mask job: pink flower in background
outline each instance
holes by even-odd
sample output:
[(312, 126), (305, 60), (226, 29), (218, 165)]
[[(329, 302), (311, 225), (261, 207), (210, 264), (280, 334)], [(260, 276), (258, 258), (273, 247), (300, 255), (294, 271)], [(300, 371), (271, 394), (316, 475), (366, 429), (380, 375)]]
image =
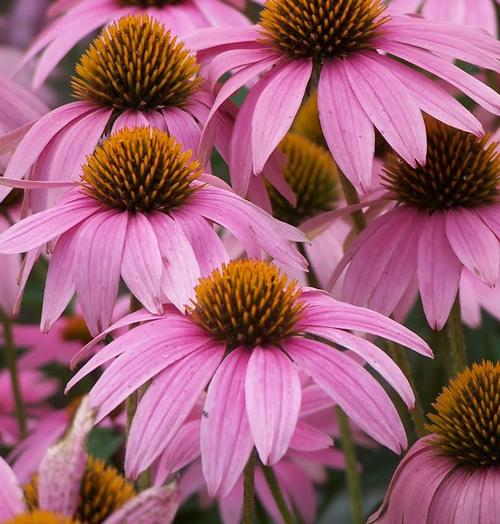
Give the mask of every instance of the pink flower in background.
[[(61, 521), (70, 524), (79, 507), (82, 480), (87, 466), (87, 456), (83, 448), (87, 435), (93, 423), (93, 415), (87, 408), (87, 404), (84, 400), (77, 414), (72, 428), (67, 437), (47, 451), (38, 470), (37, 495), (38, 504), (36, 509), (28, 506), (24, 498), (23, 489), (15, 475), (6, 462), (0, 457), (0, 521), (5, 524), (17, 522), (18, 517), (30, 522), (37, 522), (43, 518), (56, 522)], [(105, 524), (124, 524), (136, 522), (140, 519), (151, 524), (169, 524), (173, 521), (178, 505), (178, 494), (176, 490), (168, 487), (153, 487), (131, 499), (101, 522)]]
[(130, 15), (147, 15), (153, 17), (176, 35), (183, 36), (199, 28), (214, 26), (246, 27), (251, 23), (240, 10), (224, 0), (181, 0), (174, 3), (160, 0), (156, 2), (136, 0), (78, 0), (74, 1), (58, 0), (51, 7), (49, 11), (53, 18), (31, 45), (19, 67), (22, 67), (42, 51), (33, 81), (33, 88), (38, 89), (58, 63), (76, 44), (96, 30), (113, 22), (122, 17)]
[(491, 287), (467, 269), (462, 272), (460, 283), (460, 299), (462, 318), (465, 323), (470, 327), (476, 329), (481, 325), (481, 310), (483, 309), (500, 321), (500, 279), (496, 282), (495, 287)]
[[(77, 180), (86, 156), (91, 154), (112, 121), (114, 131), (126, 126), (148, 126), (161, 128), (177, 138), (185, 148), (197, 152), (201, 132), (200, 127), (209, 110), (211, 97), (200, 89), (200, 80), (197, 76), (198, 66), (195, 59), (165, 29), (160, 23), (151, 18), (130, 16), (122, 19), (107, 28), (93, 43), (77, 65), (72, 84), (74, 93), (79, 100), (59, 107), (41, 118), (33, 116), (37, 121), (26, 134), (26, 127), (16, 131), (18, 139), (22, 138), (5, 171), (5, 178), (21, 179), (27, 175), (34, 180)], [(57, 201), (66, 190), (57, 190), (48, 195), (46, 191), (38, 191), (29, 202), (35, 211), (41, 211)], [(8, 194), (9, 188), (0, 188), (0, 198)], [(159, 53), (153, 55), (153, 49), (160, 49)], [(128, 76), (128, 70), (134, 71), (134, 75)], [(151, 87), (160, 77), (162, 81)]]
[(426, 18), (442, 22), (448, 22), (478, 27), (488, 31), (492, 36), (497, 36), (497, 17), (495, 5), (499, 0), (390, 0), (389, 6), (392, 12), (403, 13), (415, 13), (420, 9), (421, 14)]
[[(43, 332), (47, 330), (66, 308), (75, 291), (90, 332), (96, 336), (110, 324), (121, 275), (133, 295), (151, 312), (162, 313), (165, 298), (181, 309), (188, 303), (198, 278), (209, 273), (215, 267), (228, 259), (225, 248), (212, 227), (212, 221), (226, 228), (239, 238), (250, 256), (260, 257), (262, 250), (271, 256), (294, 267), (305, 269), (305, 261), (290, 242), (302, 242), (306, 237), (297, 229), (274, 219), (265, 212), (226, 189), (197, 180), (202, 173), (199, 163), (191, 160), (191, 152), (183, 152), (180, 144), (161, 130), (145, 128), (121, 129), (100, 145), (84, 166), (80, 186), (69, 192), (58, 205), (22, 220), (0, 235), (0, 253), (18, 253), (40, 248), (50, 241), (52, 254), (46, 282), (41, 324)], [(219, 183), (213, 176), (206, 179)]]
[(367, 520), (369, 524), (393, 524), (397, 523), (420, 524), (497, 524), (500, 510), (500, 476), (498, 438), (500, 428), (498, 414), (500, 407), (500, 363), (483, 362), (474, 365), (458, 375), (442, 393), (434, 405), (437, 414), (429, 415), (433, 423), (428, 426), (432, 434), (419, 440), (404, 457), (393, 476), (385, 498), (379, 510)]
[[(17, 281), (21, 268), (21, 258), (18, 254), (10, 255), (6, 255), (0, 254), (0, 266), (2, 269), (2, 275), (0, 279), (0, 309), (5, 314), (9, 316), (13, 313), (18, 293), (19, 287)], [(8, 229), (11, 225), (7, 219), (0, 215), (0, 234)]]
[[(387, 315), (392, 313), (416, 280), (427, 320), (432, 328), (441, 329), (446, 321), (457, 294), (462, 273), (466, 268), (491, 287), (498, 281), (500, 262), (500, 205), (498, 200), (500, 183), (500, 159), (495, 143), (489, 143), (487, 136), (481, 139), (436, 122), (428, 120), (428, 165), (414, 168), (395, 156), (385, 164), (384, 184), (389, 192), (384, 196), (391, 202), (387, 211), (373, 220), (352, 243), (348, 252), (333, 274), (332, 283), (345, 271), (341, 295), (343, 300), (368, 307)], [(328, 214), (310, 221), (310, 226), (328, 223)]]
[[(225, 496), (229, 493), (239, 478), (254, 446), (264, 464), (275, 465), (287, 452), (297, 425), (301, 403), (300, 369), (334, 400), (363, 431), (395, 452), (400, 452), (406, 445), (406, 436), (397, 412), (385, 391), (358, 361), (331, 346), (337, 345), (350, 349), (368, 361), (396, 390), (408, 406), (413, 406), (413, 393), (404, 375), (389, 357), (372, 343), (352, 334), (348, 330), (364, 331), (396, 341), (426, 356), (433, 355), (425, 342), (405, 328), (379, 314), (336, 301), (326, 293), (307, 288), (300, 289), (274, 266), (266, 261), (246, 260), (230, 262), (200, 281), (195, 291), (196, 297), (186, 316), (168, 306), (162, 316), (156, 317), (142, 311), (125, 318), (114, 326), (150, 320), (115, 340), (97, 353), (69, 382), (68, 388), (102, 365), (110, 363), (90, 392), (91, 404), (99, 408), (98, 420), (104, 417), (142, 385), (152, 380), (139, 405), (130, 430), (125, 463), (127, 474), (135, 477), (154, 462), (168, 445), (188, 416), (205, 387), (209, 384), (201, 422), (201, 458), (209, 495)], [(88, 356), (88, 347), (77, 358)], [(113, 325), (95, 341), (114, 329)]]
[[(46, 400), (57, 392), (58, 386), (57, 381), (48, 377), (42, 373), (36, 370), (22, 369), (19, 374), (20, 388), (28, 417), (28, 427), (30, 424), (30, 417), (36, 417), (49, 411), (48, 405), (44, 404)], [(11, 446), (17, 443), (20, 439), (18, 422), (15, 415), (15, 404), (10, 376), (7, 370), (0, 370), (0, 443), (3, 445)]]
[(252, 175), (260, 173), (270, 156), (291, 126), (304, 97), (314, 71), (319, 72), (318, 95), (319, 118), (326, 141), (339, 167), (359, 191), (366, 191), (370, 186), (375, 143), (374, 126), (398, 154), (411, 165), (424, 164), (426, 159), (426, 135), (422, 111), (448, 124), (472, 133), (482, 134), (482, 126), (464, 107), (434, 81), (401, 61), (435, 75), (455, 86), (483, 107), (496, 114), (500, 112), (500, 95), (449, 61), (455, 58), (498, 72), (500, 43), (477, 29), (430, 21), (415, 17), (391, 15), (380, 0), (339, 0), (332, 12), (324, 10), (322, 0), (297, 4), (292, 0), (269, 0), (262, 11), (260, 24), (251, 28), (213, 28), (200, 30), (186, 38), (186, 45), (199, 53), (199, 60), (206, 62), (209, 80), (214, 84), (225, 72), (234, 72), (218, 93), (210, 115), (216, 113), (220, 105), (249, 81), (263, 76), (251, 89), (237, 116), (230, 146), (230, 166), (236, 191), (243, 195), (247, 192)]

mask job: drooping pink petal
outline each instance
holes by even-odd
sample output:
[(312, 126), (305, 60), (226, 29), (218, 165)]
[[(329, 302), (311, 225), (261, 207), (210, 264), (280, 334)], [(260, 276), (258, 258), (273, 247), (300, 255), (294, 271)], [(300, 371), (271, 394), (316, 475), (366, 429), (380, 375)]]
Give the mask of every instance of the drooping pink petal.
[(203, 473), (207, 484), (208, 491), (211, 496), (218, 495), (223, 497), (229, 493), (240, 476), (248, 460), (253, 446), (253, 442), (247, 416), (245, 405), (245, 376), (250, 355), (247, 349), (239, 348), (230, 353), (224, 360), (216, 372), (208, 390), (201, 426), (201, 449)]
[(415, 167), (417, 162), (421, 165), (425, 164), (427, 148), (426, 130), (421, 112), (415, 100), (404, 86), (392, 72), (377, 61), (377, 53), (367, 53), (344, 60), (345, 70), (351, 86), (360, 104), (370, 119), (391, 146), (411, 165)]
[(375, 147), (375, 135), (373, 125), (358, 100), (351, 87), (346, 74), (344, 59), (327, 60), (321, 70), (318, 88), (318, 108), (321, 127), (329, 148), (342, 171), (355, 187), (363, 191), (369, 190), (371, 182), (373, 158)]
[(175, 488), (167, 486), (165, 487), (153, 487), (144, 491), (130, 500), (126, 504), (104, 520), (102, 524), (136, 524), (139, 522), (144, 522), (150, 524), (172, 524), (179, 506), (179, 491)]
[(290, 442), (290, 448), (294, 450), (309, 452), (325, 449), (333, 445), (333, 440), (329, 435), (312, 425), (305, 422), (299, 421), (297, 424), (295, 431)]
[(170, 135), (175, 137), (183, 146), (184, 150), (190, 150), (197, 156), (200, 143), (201, 133), (200, 127), (193, 117), (187, 112), (182, 109), (174, 107), (170, 107), (161, 111), (164, 118), (166, 126)]
[(161, 297), (162, 260), (155, 231), (148, 219), (142, 212), (129, 215), (123, 249), (123, 258), (121, 264), (121, 274), (124, 281), (131, 292), (149, 311), (160, 314), (163, 310)]
[(80, 227), (75, 241), (76, 249), (74, 264), (77, 269), (75, 273), (75, 284), (79, 302), (89, 330), (92, 335), (96, 335), (110, 325), (118, 291), (123, 249), (127, 226), (128, 212), (121, 212), (103, 211), (90, 218)]
[(469, 270), (477, 275), (488, 284), (493, 287), (497, 283), (500, 264), (499, 240), (475, 212), (465, 209), (448, 211), (446, 221), (446, 234), (450, 244), (457, 257)]
[(287, 450), (298, 420), (301, 401), (301, 386), (299, 376), (294, 364), (287, 356), (276, 347), (263, 348), (257, 347), (253, 349), (248, 365), (245, 382), (245, 399), (250, 427), (255, 444), (261, 460), (265, 465), (273, 465), (281, 459)]
[(490, 229), (490, 230), (494, 232), (498, 239), (500, 240), (500, 206), (496, 205), (490, 206), (482, 206), (476, 209), (475, 211), (481, 218)]
[(296, 363), (321, 387), (325, 390), (328, 394), (360, 428), (373, 438), (396, 453), (400, 453), (406, 447), (407, 443), (405, 432), (397, 411), (382, 387), (365, 369), (343, 353), (325, 345), (314, 341), (295, 337), (284, 344), (285, 349)]
[[(266, 85), (259, 95), (254, 107), (252, 118), (251, 133), (253, 168), (254, 173), (260, 173), (264, 167), (270, 155), (274, 151), (290, 128), (302, 102), (312, 72), (313, 64), (311, 60), (294, 60), (275, 67), (267, 76), (268, 80)], [(269, 118), (270, 113), (273, 117)]]
[(17, 515), (24, 512), (26, 507), (24, 501), (24, 496), (23, 491), (16, 478), (15, 474), (5, 460), (0, 456), (0, 520), (3, 522), (12, 519)]
[(431, 327), (438, 330), (442, 329), (449, 315), (452, 306), (457, 294), (461, 270), (461, 264), (452, 249), (446, 235), (446, 216), (441, 213), (435, 213), (427, 218), (427, 222), (423, 228), (418, 246), (417, 272), (419, 289), (426, 317)]
[(162, 371), (153, 381), (141, 400), (131, 426), (128, 439), (125, 461), (125, 470), (128, 477), (135, 478), (153, 463), (168, 446), (170, 442), (187, 418), (205, 387), (209, 382), (224, 356), (225, 348), (222, 344), (212, 344), (191, 353), (188, 357), (178, 360)]

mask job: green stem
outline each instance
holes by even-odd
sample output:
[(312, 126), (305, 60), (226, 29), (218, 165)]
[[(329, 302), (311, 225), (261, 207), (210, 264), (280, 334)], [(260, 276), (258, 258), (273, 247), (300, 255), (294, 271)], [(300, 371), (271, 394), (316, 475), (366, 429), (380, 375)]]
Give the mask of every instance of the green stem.
[(439, 335), (445, 335), (437, 338), (439, 345), (438, 351), (440, 351), (445, 361), (449, 362), (449, 374), (451, 378), (464, 369), (467, 365), (467, 360), (464, 335), (459, 298), (457, 294), (448, 319)]
[(255, 455), (253, 450), (244, 469), (243, 490), (243, 524), (254, 524), (255, 522), (256, 509), (255, 502), (255, 485), (254, 481), (255, 459)]
[[(360, 203), (359, 198), (357, 193), (354, 187), (351, 183), (338, 167), (339, 177), (346, 202), (350, 205), (355, 205)], [(359, 234), (366, 226), (366, 220), (364, 214), (361, 210), (351, 212), (351, 218), (355, 231)]]
[(3, 331), (5, 352), (6, 364), (10, 374), (12, 388), (15, 406), (15, 412), (19, 427), (21, 437), (23, 438), (27, 435), (26, 420), (26, 415), (19, 378), (16, 355), (16, 349), (14, 343), (12, 328), (12, 320), (4, 313), (0, 310), (0, 315), (3, 327)]
[(321, 285), (317, 276), (313, 268), (310, 260), (306, 253), (304, 244), (300, 243), (298, 245), (298, 249), (302, 256), (306, 259), (308, 263), (308, 267), (307, 280), (309, 286), (314, 287), (321, 290)]
[(358, 464), (356, 451), (348, 417), (339, 406), (336, 406), (336, 412), (339, 423), (341, 442), (341, 446), (346, 459), (346, 473), (347, 483), (351, 501), (351, 511), (352, 513), (351, 524), (363, 524), (363, 506), (361, 481), (358, 469)]
[(272, 468), (263, 465), (262, 468), (267, 484), (270, 490), (274, 500), (280, 512), (280, 514), (285, 524), (294, 524), (294, 520), (292, 515), (286, 503), (280, 487), (276, 477)]
[(404, 349), (397, 343), (387, 340), (387, 349), (393, 360), (395, 361), (406, 377), (411, 386), (415, 396), (415, 406), (411, 414), (417, 436), (420, 438), (427, 434), (425, 427), (426, 422), (425, 413), (423, 409), (421, 400), (418, 394), (409, 359)]

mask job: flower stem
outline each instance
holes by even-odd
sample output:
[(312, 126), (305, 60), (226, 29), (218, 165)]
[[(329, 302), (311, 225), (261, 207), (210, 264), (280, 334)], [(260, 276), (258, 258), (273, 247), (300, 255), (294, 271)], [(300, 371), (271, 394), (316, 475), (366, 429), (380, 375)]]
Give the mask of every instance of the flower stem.
[(16, 356), (16, 349), (14, 343), (12, 328), (12, 320), (4, 313), (0, 310), (0, 315), (3, 327), (3, 331), (5, 351), (6, 364), (10, 374), (12, 388), (14, 399), (16, 416), (18, 423), (21, 437), (23, 438), (27, 435), (26, 420), (26, 415), (19, 378)]
[[(354, 187), (351, 183), (339, 168), (338, 169), (339, 177), (346, 202), (350, 205), (354, 205), (360, 203), (359, 198), (356, 191)], [(366, 226), (366, 220), (364, 214), (361, 210), (351, 212), (351, 218), (355, 231), (359, 234)]]
[(252, 452), (244, 469), (243, 490), (243, 524), (255, 524), (255, 485), (254, 480), (255, 458), (254, 450)]
[(280, 512), (280, 514), (285, 524), (294, 524), (294, 520), (292, 515), (286, 503), (277, 479), (273, 470), (271, 467), (265, 466), (263, 464), (262, 468), (267, 484), (270, 490), (274, 500)]
[(467, 366), (467, 359), (465, 347), (464, 333), (462, 321), (460, 304), (458, 295), (457, 295), (448, 319), (441, 333), (445, 335), (438, 338), (441, 354), (445, 360), (449, 362), (448, 366), (450, 378), (454, 376), (461, 371)]
[(411, 365), (405, 350), (397, 343), (387, 340), (387, 349), (392, 358), (403, 372), (411, 386), (415, 396), (415, 406), (411, 414), (416, 434), (420, 438), (428, 434), (425, 428), (426, 420), (425, 415), (412, 372)]
[(347, 483), (351, 501), (351, 508), (352, 516), (351, 520), (352, 524), (363, 524), (363, 507), (361, 483), (358, 467), (357, 455), (348, 417), (341, 408), (337, 406), (336, 412), (339, 423), (341, 442), (341, 446), (346, 459), (346, 471)]

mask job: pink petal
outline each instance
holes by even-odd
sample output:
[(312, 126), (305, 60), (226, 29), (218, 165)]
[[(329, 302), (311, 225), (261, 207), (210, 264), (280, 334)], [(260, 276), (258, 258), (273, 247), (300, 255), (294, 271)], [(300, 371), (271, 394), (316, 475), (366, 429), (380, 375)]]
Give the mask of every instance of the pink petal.
[(290, 448), (294, 450), (309, 452), (321, 450), (333, 446), (333, 441), (331, 437), (319, 429), (305, 422), (299, 421), (296, 427), (296, 429), (290, 442)]
[(262, 462), (267, 465), (273, 465), (283, 457), (287, 450), (298, 420), (301, 401), (301, 385), (297, 371), (292, 361), (276, 347), (263, 348), (257, 347), (252, 350), (247, 370), (245, 382), (245, 398), (249, 424), (256, 447)]
[(169, 445), (172, 439), (183, 424), (196, 403), (201, 393), (209, 382), (224, 356), (225, 346), (218, 344), (210, 344), (173, 363), (156, 376), (141, 400), (132, 423), (128, 439), (125, 461), (125, 469), (128, 477), (135, 478), (143, 471), (151, 465)]
[(355, 187), (363, 191), (367, 191), (371, 185), (372, 168), (375, 145), (375, 137), (373, 125), (355, 95), (348, 80), (345, 68), (345, 59), (327, 60), (321, 70), (318, 88), (318, 110), (322, 129), (329, 148), (342, 171)]
[(457, 295), (461, 269), (461, 264), (451, 248), (446, 235), (446, 215), (442, 213), (435, 213), (427, 218), (427, 222), (422, 231), (418, 246), (418, 284), (425, 314), (430, 326), (434, 329), (440, 330), (444, 326)]
[[(294, 60), (276, 67), (267, 75), (268, 79), (266, 85), (259, 95), (252, 114), (252, 129), (251, 133), (253, 168), (255, 173), (260, 173), (264, 167), (270, 155), (274, 151), (290, 128), (302, 102), (312, 72), (313, 64), (311, 60)], [(273, 117), (269, 118), (270, 113)]]
[(236, 27), (234, 26), (248, 27), (251, 23), (244, 14), (238, 10), (220, 1), (212, 0), (193, 0), (193, 2), (196, 6), (213, 26), (223, 26)]
[(190, 114), (183, 110), (175, 107), (171, 107), (167, 109), (164, 109), (162, 112), (169, 134), (177, 139), (183, 146), (184, 150), (191, 150), (193, 155), (197, 155), (199, 147), (201, 135), (201, 131), (199, 125)]
[(133, 295), (151, 312), (160, 314), (163, 310), (161, 299), (162, 260), (156, 235), (154, 229), (144, 214), (139, 212), (129, 215), (123, 251), (123, 258), (121, 264), (121, 274), (125, 283)]
[(346, 413), (360, 428), (373, 438), (396, 453), (400, 453), (407, 445), (406, 435), (397, 411), (382, 387), (364, 368), (342, 353), (317, 342), (294, 337), (287, 342), (285, 348), (292, 358)]
[(391, 146), (411, 165), (415, 167), (416, 163), (425, 164), (427, 149), (426, 130), (421, 112), (415, 100), (405, 87), (391, 71), (385, 67), (377, 59), (377, 53), (368, 53), (344, 60), (344, 65), (350, 84), (366, 114)]
[(201, 449), (203, 473), (207, 484), (208, 491), (211, 496), (218, 495), (223, 497), (231, 491), (241, 474), (249, 458), (253, 444), (245, 406), (245, 376), (250, 355), (246, 349), (239, 348), (233, 351), (227, 356), (219, 367), (213, 378), (208, 390), (201, 426)]
[(24, 496), (23, 491), (16, 478), (15, 474), (5, 460), (1, 456), (0, 458), (0, 521), (5, 522), (26, 511), (26, 507), (24, 501)]
[(447, 237), (455, 254), (464, 265), (488, 284), (493, 287), (497, 282), (500, 264), (499, 241), (493, 233), (484, 223), (478, 215), (472, 211), (465, 209), (447, 212), (446, 227), (446, 231)]
[(494, 232), (498, 239), (500, 239), (500, 206), (496, 205), (489, 205), (485, 206), (482, 206), (475, 211), (481, 218), (489, 228), (493, 232)]
[(75, 273), (76, 290), (83, 314), (91, 334), (96, 335), (110, 325), (118, 292), (123, 248), (127, 226), (128, 212), (119, 212), (105, 211), (95, 215), (87, 220), (81, 226), (75, 239), (76, 251), (74, 264), (79, 269)]

